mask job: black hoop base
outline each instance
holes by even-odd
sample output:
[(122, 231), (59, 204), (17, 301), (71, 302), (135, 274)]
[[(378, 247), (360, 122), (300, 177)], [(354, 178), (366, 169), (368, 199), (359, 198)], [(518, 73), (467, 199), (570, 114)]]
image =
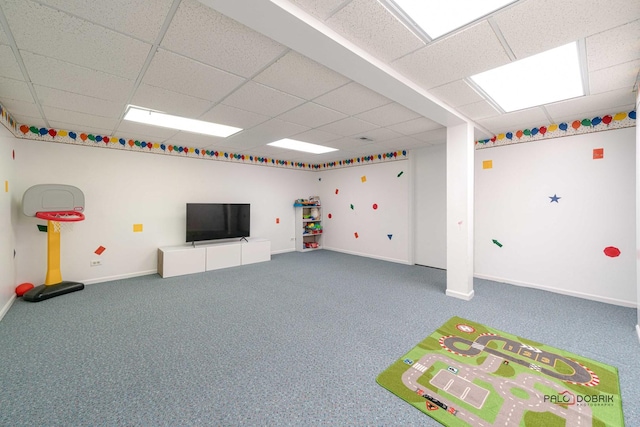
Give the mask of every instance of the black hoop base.
[(23, 299), (30, 302), (37, 302), (58, 296), (84, 289), (84, 283), (64, 281), (53, 285), (42, 285), (35, 287), (24, 294)]

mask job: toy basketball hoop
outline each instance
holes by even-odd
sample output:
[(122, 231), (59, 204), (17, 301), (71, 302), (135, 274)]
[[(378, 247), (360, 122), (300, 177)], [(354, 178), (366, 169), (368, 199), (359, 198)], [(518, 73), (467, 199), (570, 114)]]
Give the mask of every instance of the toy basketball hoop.
[(47, 221), (47, 271), (45, 283), (25, 293), (22, 298), (28, 301), (36, 302), (56, 296), (83, 289), (83, 283), (63, 281), (60, 269), (60, 231), (73, 223), (84, 220), (84, 196), (81, 190), (74, 186), (54, 184), (41, 184), (28, 188), (23, 197), (23, 211), (25, 215), (39, 218)]
[(52, 212), (38, 212), (34, 215), (38, 218), (50, 221), (63, 222), (74, 222), (81, 221), (85, 219), (84, 213), (77, 211), (54, 211)]
[(86, 218), (83, 213), (78, 211), (55, 211), (51, 212), (36, 212), (35, 217), (45, 220), (53, 226), (55, 232), (60, 232), (63, 230), (72, 230), (74, 222), (82, 221)]

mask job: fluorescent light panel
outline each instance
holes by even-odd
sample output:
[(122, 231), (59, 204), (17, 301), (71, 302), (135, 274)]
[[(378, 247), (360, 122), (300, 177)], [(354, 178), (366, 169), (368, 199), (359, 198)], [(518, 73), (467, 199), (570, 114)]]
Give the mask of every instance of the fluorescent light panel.
[(316, 154), (321, 154), (334, 151), (337, 151), (337, 149), (329, 147), (313, 144), (291, 139), (283, 139), (267, 144), (267, 145), (293, 150), (306, 152)]
[(419, 26), (433, 39), (439, 37), (474, 21), (499, 9), (514, 1), (515, 0), (443, 0), (437, 1), (415, 0), (391, 0), (398, 6)]
[(573, 42), (503, 66), (472, 76), (471, 79), (506, 112), (508, 112), (559, 101), (585, 95), (584, 94), (577, 43)]
[(227, 137), (243, 129), (235, 127), (198, 120), (181, 117), (141, 108), (130, 106), (124, 117), (125, 120), (169, 128), (219, 137)]

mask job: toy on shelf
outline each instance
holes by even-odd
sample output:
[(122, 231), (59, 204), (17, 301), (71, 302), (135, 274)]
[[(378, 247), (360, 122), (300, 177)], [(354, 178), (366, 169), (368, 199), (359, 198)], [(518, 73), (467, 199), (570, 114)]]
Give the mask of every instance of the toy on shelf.
[(296, 199), (294, 202), (294, 207), (301, 207), (320, 206), (320, 201), (319, 196), (312, 196), (307, 199)]
[(322, 225), (319, 223), (310, 222), (305, 225), (305, 228), (304, 233), (307, 234), (318, 234), (322, 233)]

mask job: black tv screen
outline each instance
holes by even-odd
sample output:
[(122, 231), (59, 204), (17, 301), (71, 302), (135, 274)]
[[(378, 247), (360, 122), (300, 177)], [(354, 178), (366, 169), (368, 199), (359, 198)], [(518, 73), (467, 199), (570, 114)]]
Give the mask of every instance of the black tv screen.
[(186, 203), (186, 241), (190, 242), (245, 237), (250, 237), (250, 204), (224, 203)]

